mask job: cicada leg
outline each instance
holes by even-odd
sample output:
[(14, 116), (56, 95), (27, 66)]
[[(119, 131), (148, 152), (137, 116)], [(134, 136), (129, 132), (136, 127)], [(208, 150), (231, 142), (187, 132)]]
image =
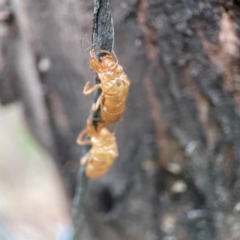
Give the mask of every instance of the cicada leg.
[(89, 158), (90, 153), (90, 149), (81, 159), (80, 157), (80, 163), (81, 165), (85, 165), (87, 162)]
[(114, 127), (114, 131), (112, 132), (113, 136), (115, 136), (117, 131), (118, 123), (119, 122), (117, 122)]
[(91, 140), (89, 139), (85, 140), (83, 139), (86, 133), (87, 133), (87, 129), (86, 128), (82, 130), (78, 136), (76, 143), (77, 141), (77, 144), (82, 145), (90, 145), (91, 144)]
[(116, 65), (118, 64), (118, 60), (116, 55), (114, 51), (113, 50), (113, 55), (115, 59)]
[(95, 52), (93, 48), (90, 52), (90, 57), (93, 58), (94, 58), (94, 54)]
[(118, 64), (118, 60), (114, 51), (113, 50), (113, 55), (115, 59), (115, 65), (110, 69), (115, 69), (116, 68)]
[(102, 100), (103, 94), (102, 92), (97, 101), (97, 102), (92, 105), (92, 109), (95, 111), (97, 111), (99, 108)]
[(99, 88), (101, 88), (102, 85), (100, 84), (98, 84), (89, 89), (90, 82), (87, 82), (85, 86), (83, 91), (84, 95), (89, 95), (90, 94)]

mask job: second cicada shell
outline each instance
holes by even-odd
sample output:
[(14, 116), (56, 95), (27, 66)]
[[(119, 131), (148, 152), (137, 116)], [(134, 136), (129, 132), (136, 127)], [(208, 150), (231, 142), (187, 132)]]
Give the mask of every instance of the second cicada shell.
[[(92, 148), (88, 152), (81, 160), (81, 164), (86, 164), (86, 175), (90, 178), (94, 179), (99, 178), (108, 172), (110, 167), (118, 156), (118, 149), (115, 136), (110, 132), (105, 124), (100, 124), (96, 127), (88, 123), (86, 128), (80, 133), (77, 139), (77, 143), (80, 145), (92, 144)], [(88, 135), (90, 139), (84, 141), (83, 139), (86, 134)]]

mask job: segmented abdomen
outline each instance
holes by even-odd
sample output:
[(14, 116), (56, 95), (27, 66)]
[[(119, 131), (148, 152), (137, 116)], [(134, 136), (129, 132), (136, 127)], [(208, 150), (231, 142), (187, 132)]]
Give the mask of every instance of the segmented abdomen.
[(99, 144), (93, 144), (90, 154), (90, 158), (88, 161), (86, 168), (86, 173), (89, 178), (91, 178), (95, 179), (100, 177), (107, 173), (110, 167), (118, 156), (118, 149), (116, 143), (117, 142), (115, 142), (111, 144), (107, 146), (106, 146)]
[(125, 110), (125, 105), (128, 94), (130, 84), (128, 79), (126, 78), (128, 82), (127, 83), (122, 80), (123, 79), (118, 79), (119, 81), (119, 87), (118, 85), (114, 86), (114, 90), (111, 91), (111, 88), (105, 90), (103, 87), (103, 93), (104, 93), (102, 101), (101, 112), (101, 119), (105, 121), (111, 123), (117, 122), (122, 116)]

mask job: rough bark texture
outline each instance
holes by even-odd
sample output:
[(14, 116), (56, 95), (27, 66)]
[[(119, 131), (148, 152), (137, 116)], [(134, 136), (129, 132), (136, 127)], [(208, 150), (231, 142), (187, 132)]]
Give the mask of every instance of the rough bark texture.
[[(91, 181), (86, 209), (87, 215), (83, 239), (139, 240), (143, 239), (216, 240), (236, 240), (240, 238), (240, 206), (239, 202), (240, 168), (240, 84), (240, 59), (239, 55), (240, 37), (240, 1), (192, 0), (131, 0), (123, 1), (111, 0), (111, 6), (115, 29), (115, 52), (132, 82), (125, 115), (118, 125), (117, 139), (120, 155), (108, 174), (97, 181)], [(89, 67), (89, 53), (81, 50), (80, 39), (87, 34), (90, 44), (93, 10), (93, 1), (25, 0), (12, 0), (8, 3), (2, 2), (2, 12), (13, 9), (13, 16), (11, 21), (0, 16), (2, 20), (0, 33), (2, 46), (0, 66), (2, 70), (0, 96), (3, 104), (18, 98), (25, 104), (26, 118), (33, 133), (39, 140), (54, 156), (61, 172), (70, 197), (72, 196), (79, 162), (80, 149), (75, 142), (77, 135), (85, 125), (92, 99), (83, 95), (82, 90), (86, 82), (94, 77)]]

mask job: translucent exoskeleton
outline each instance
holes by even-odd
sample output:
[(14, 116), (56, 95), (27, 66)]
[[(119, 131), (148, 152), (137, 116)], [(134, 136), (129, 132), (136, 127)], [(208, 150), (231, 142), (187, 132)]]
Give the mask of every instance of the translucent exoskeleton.
[[(92, 144), (92, 147), (82, 159), (81, 157), (81, 165), (86, 164), (86, 175), (90, 178), (95, 179), (100, 177), (107, 173), (110, 167), (118, 156), (118, 148), (116, 143), (116, 139), (113, 133), (110, 132), (105, 124), (100, 123), (96, 127), (88, 122), (87, 127), (80, 133), (77, 139), (77, 143), (80, 145), (85, 145)], [(87, 134), (90, 138), (84, 141), (84, 136)]]
[(101, 120), (109, 123), (113, 123), (118, 121), (122, 116), (125, 109), (125, 105), (129, 90), (130, 82), (121, 65), (119, 65), (116, 56), (107, 51), (102, 50), (98, 53), (103, 55), (99, 56), (99, 60), (96, 59), (94, 50), (90, 50), (90, 64), (93, 70), (97, 73), (101, 83), (89, 88), (90, 82), (85, 85), (83, 93), (86, 95), (90, 94), (96, 90), (96, 89), (101, 88), (102, 92), (97, 101), (92, 108), (96, 111), (101, 107)]

